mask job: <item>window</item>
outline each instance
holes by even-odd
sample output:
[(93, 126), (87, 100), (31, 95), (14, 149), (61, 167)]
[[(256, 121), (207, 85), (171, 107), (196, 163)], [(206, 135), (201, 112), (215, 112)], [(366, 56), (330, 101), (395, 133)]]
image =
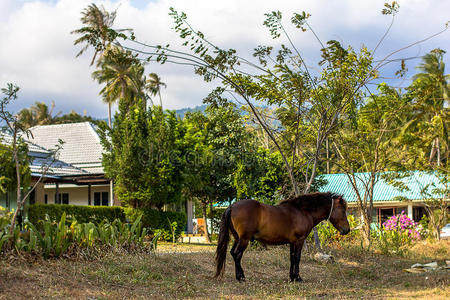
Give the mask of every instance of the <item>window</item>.
[(94, 192), (94, 205), (96, 206), (100, 206), (100, 205), (104, 206), (108, 206), (109, 201), (109, 197), (108, 192)]
[(44, 196), (44, 203), (47, 204), (48, 204), (48, 196), (46, 193)]
[(58, 196), (59, 199), (57, 201), (56, 197), (56, 193), (55, 196), (55, 204), (69, 204), (69, 194), (67, 193), (60, 193), (58, 194), (59, 198)]

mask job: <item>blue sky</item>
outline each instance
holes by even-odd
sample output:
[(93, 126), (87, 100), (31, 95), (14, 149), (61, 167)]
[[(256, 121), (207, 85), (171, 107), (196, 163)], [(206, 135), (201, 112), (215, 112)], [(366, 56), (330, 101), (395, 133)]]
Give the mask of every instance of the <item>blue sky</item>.
[[(323, 41), (334, 39), (358, 49), (363, 43), (370, 49), (374, 48), (390, 22), (390, 18), (380, 14), (384, 1), (374, 0), (320, 0), (278, 1), (266, 0), (252, 1), (230, 0), (225, 1), (205, 0), (148, 0), (114, 1), (95, 1), (109, 10), (117, 9), (116, 28), (134, 28), (139, 40), (154, 44), (169, 44), (178, 48), (181, 42), (171, 28), (173, 24), (168, 15), (170, 6), (186, 12), (192, 25), (206, 34), (211, 41), (225, 48), (236, 48), (243, 57), (251, 58), (252, 49), (261, 44), (276, 45), (280, 42), (271, 39), (269, 33), (262, 25), (265, 13), (274, 10), (281, 10), (287, 18), (294, 13), (304, 10), (311, 13), (310, 23)], [(89, 64), (92, 52), (75, 59), (79, 48), (73, 46), (74, 36), (69, 33), (80, 26), (80, 11), (93, 1), (89, 0), (0, 0), (0, 86), (4, 87), (7, 82), (14, 82), (21, 87), (20, 99), (12, 109), (18, 110), (37, 101), (43, 101), (49, 104), (54, 101), (56, 105), (55, 111), (66, 113), (73, 109), (81, 114), (85, 111), (89, 115), (100, 118), (107, 117), (107, 108), (98, 94), (101, 87), (91, 79), (92, 68)], [(450, 1), (434, 0), (400, 0), (400, 11), (389, 34), (374, 56), (379, 59), (391, 52), (443, 29), (446, 22), (450, 20)], [(145, 72), (157, 72), (168, 87), (162, 91), (164, 108), (175, 109), (199, 105), (215, 84), (206, 84), (186, 66), (148, 64)], [(289, 28), (295, 42), (312, 68), (316, 68), (320, 47), (310, 32), (301, 33)], [(450, 29), (437, 37), (396, 54), (394, 58), (420, 56), (437, 47), (450, 51)], [(397, 63), (383, 69), (383, 75), (390, 79), (398, 67)], [(418, 60), (410, 60), (407, 65), (409, 70), (406, 78), (411, 78)], [(387, 79), (395, 85), (405, 86), (410, 82)], [(450, 67), (450, 54), (446, 54), (446, 63)]]

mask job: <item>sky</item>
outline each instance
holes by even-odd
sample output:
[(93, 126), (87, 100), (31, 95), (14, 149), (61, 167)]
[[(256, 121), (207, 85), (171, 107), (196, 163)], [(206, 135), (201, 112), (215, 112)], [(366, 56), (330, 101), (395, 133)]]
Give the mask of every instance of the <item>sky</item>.
[[(11, 107), (11, 111), (17, 111), (38, 101), (48, 103), (55, 102), (55, 112), (67, 113), (72, 110), (98, 118), (107, 118), (107, 108), (98, 94), (102, 87), (92, 79), (91, 74), (96, 68), (89, 66), (93, 53), (89, 51), (79, 57), (75, 57), (81, 47), (72, 45), (76, 36), (69, 33), (80, 26), (81, 11), (92, 2), (105, 7), (108, 11), (117, 10), (117, 16), (114, 28), (133, 28), (138, 40), (150, 44), (169, 44), (176, 49), (181, 49), (182, 41), (173, 30), (173, 22), (169, 16), (169, 6), (185, 12), (191, 25), (203, 32), (208, 39), (221, 47), (238, 49), (238, 55), (251, 59), (253, 50), (258, 45), (279, 45), (287, 40), (273, 40), (263, 24), (265, 13), (277, 10), (281, 11), (286, 21), (296, 12), (306, 11), (312, 15), (308, 21), (322, 41), (334, 39), (358, 49), (363, 45), (373, 50), (391, 22), (391, 17), (381, 15), (384, 1), (374, 0), (307, 0), (287, 1), (259, 0), (255, 1), (229, 0), (225, 1), (207, 0), (119, 0), (115, 1), (69, 0), (0, 0), (0, 87), (5, 87), (7, 83), (12, 82), (21, 88), (17, 102)], [(450, 19), (450, 0), (404, 0), (399, 2), (400, 10), (389, 33), (375, 54), (375, 59), (381, 59), (389, 53), (443, 30)], [(190, 67), (168, 64), (148, 63), (145, 73), (156, 72), (167, 86), (160, 91), (165, 109), (177, 109), (197, 106), (219, 82), (205, 83)], [(303, 33), (294, 28), (286, 26), (297, 48), (302, 52), (306, 62), (312, 69), (316, 69), (321, 47), (310, 31)], [(450, 29), (436, 37), (395, 54), (392, 58), (419, 57), (438, 47), (448, 52), (450, 47)], [(383, 75), (397, 86), (407, 86), (420, 59), (407, 61), (408, 72), (405, 80), (391, 80), (400, 64), (390, 65), (381, 70)], [(446, 65), (450, 66), (449, 53), (445, 58)]]

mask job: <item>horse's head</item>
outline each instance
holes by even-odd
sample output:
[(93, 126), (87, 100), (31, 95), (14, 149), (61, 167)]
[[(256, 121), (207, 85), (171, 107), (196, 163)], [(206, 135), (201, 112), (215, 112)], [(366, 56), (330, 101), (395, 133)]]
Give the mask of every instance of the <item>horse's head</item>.
[(332, 208), (330, 215), (329, 220), (332, 224), (340, 233), (340, 234), (345, 235), (349, 233), (350, 231), (350, 226), (348, 222), (346, 211), (347, 211), (347, 204), (345, 200), (340, 195), (336, 196), (333, 195), (332, 198), (333, 203)]

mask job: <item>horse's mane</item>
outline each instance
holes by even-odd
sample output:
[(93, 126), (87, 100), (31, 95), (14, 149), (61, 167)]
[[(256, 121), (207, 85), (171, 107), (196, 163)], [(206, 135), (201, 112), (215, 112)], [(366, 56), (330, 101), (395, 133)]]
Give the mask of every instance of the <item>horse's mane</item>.
[(288, 204), (292, 205), (299, 209), (304, 209), (310, 211), (319, 208), (319, 207), (330, 206), (332, 200), (337, 198), (342, 195), (340, 195), (333, 193), (328, 192), (326, 193), (321, 193), (318, 192), (314, 193), (306, 194), (291, 198), (281, 201), (279, 205)]

